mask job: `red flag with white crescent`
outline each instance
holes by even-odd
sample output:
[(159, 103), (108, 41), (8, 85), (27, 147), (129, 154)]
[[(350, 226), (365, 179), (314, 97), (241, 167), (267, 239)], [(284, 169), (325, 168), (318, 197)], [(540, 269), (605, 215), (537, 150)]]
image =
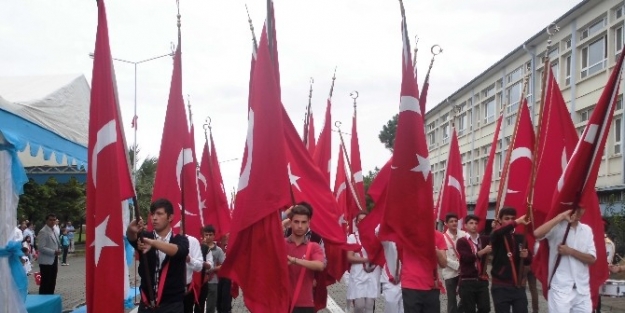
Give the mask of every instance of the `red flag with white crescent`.
[(122, 213), (122, 201), (134, 197), (134, 189), (131, 181), (123, 128), (116, 91), (115, 77), (110, 48), (105, 5), (103, 0), (98, 0), (98, 21), (94, 56), (90, 108), (87, 179), (86, 222), (90, 225), (87, 229), (86, 278), (86, 301), (89, 312), (95, 312), (99, 308), (106, 307), (114, 311), (123, 311), (123, 304), (125, 297), (123, 285), (125, 265)]

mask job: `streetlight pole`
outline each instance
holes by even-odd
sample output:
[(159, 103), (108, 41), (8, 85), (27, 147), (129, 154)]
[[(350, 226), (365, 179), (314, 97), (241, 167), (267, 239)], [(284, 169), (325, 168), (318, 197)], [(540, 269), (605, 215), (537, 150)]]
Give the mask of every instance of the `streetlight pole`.
[[(123, 59), (111, 58), (116, 61), (134, 65), (134, 116), (133, 114), (134, 136), (133, 151), (132, 178), (134, 187), (136, 188), (136, 179), (137, 149), (137, 87), (137, 65), (168, 56), (173, 57), (175, 52), (170, 52), (170, 53), (146, 59), (139, 61), (131, 61)], [(89, 53), (89, 55), (93, 60), (94, 56), (94, 53)]]

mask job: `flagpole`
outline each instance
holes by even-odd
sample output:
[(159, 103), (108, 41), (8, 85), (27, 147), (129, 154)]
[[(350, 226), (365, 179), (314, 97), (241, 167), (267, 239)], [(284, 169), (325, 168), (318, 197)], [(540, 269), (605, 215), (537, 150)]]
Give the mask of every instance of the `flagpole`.
[(308, 103), (305, 115), (304, 123), (303, 142), (307, 149), (309, 144), (308, 140), (309, 126), (311, 110), (313, 89), (314, 79), (313, 77), (310, 77), (310, 83), (308, 99)]
[(417, 70), (417, 62), (418, 42), (419, 40), (418, 35), (415, 35), (415, 47), (413, 51), (414, 51), (413, 60), (413, 64), (415, 76), (415, 80), (417, 77), (416, 78)]
[[(181, 190), (181, 217), (180, 234), (185, 235), (185, 217), (186, 213), (185, 206), (185, 183), (184, 185), (185, 179), (185, 172), (183, 169), (180, 174), (181, 176), (180, 188)], [(181, 17), (179, 7), (179, 0), (176, 0), (177, 12), (177, 21), (178, 37), (178, 41), (176, 49), (179, 50), (181, 43)], [(185, 154), (183, 151), (182, 156), (182, 164), (185, 164), (184, 156), (185, 158)], [(180, 53), (181, 55), (181, 50)], [(189, 107), (190, 109), (190, 104)]]
[(532, 221), (531, 226), (526, 225), (526, 228), (531, 228), (532, 233), (535, 229), (533, 211), (534, 191), (537, 174), (538, 162), (539, 138), (541, 133), (542, 125), (541, 123), (547, 101), (546, 96), (546, 87), (547, 87), (550, 70), (549, 50), (550, 50), (552, 42), (552, 38), (555, 33), (559, 31), (558, 27), (555, 23), (551, 23), (546, 29), (548, 36), (547, 44), (544, 57), (543, 58), (543, 75), (541, 85), (541, 97), (537, 129), (535, 136), (535, 140), (532, 161), (532, 167), (529, 185), (528, 189), (529, 193), (527, 199), (527, 208), (529, 221)]
[(339, 135), (341, 143), (343, 153), (348, 167), (347, 171), (350, 177), (347, 181), (349, 186), (350, 191), (355, 200), (359, 210), (364, 211), (362, 206), (361, 201), (358, 196), (354, 186), (353, 178), (353, 174), (351, 170), (351, 163), (348, 154), (346, 150), (345, 145), (340, 127), (342, 123), (340, 121), (336, 121), (335, 126), (338, 130)]
[[(502, 173), (500, 177), (500, 181), (496, 203), (495, 214), (495, 219), (496, 219), (505, 199), (507, 193), (508, 175), (511, 156), (513, 150), (510, 147), (514, 148), (516, 137), (520, 123), (520, 116), (523, 104), (525, 99), (529, 78), (527, 73), (524, 78), (524, 84), (516, 114), (515, 126), (510, 144), (507, 148), (506, 157)], [(502, 140), (502, 147), (505, 140), (505, 136)]]

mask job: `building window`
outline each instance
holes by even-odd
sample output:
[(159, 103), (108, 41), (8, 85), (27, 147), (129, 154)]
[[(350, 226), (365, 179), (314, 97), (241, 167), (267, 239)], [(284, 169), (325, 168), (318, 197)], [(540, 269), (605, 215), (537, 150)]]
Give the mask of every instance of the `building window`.
[(509, 104), (507, 108), (507, 113), (511, 113), (516, 112), (519, 102), (521, 98), (522, 88), (522, 83), (518, 82), (507, 89), (507, 99)]
[(449, 123), (446, 123), (446, 124), (442, 126), (442, 144), (444, 144), (448, 142), (450, 134), (450, 127)]
[(616, 106), (615, 110), (621, 110), (623, 106), (623, 94), (619, 95), (616, 102)]
[(450, 113), (448, 113), (444, 114), (441, 118), (441, 122), (446, 122), (448, 120), (449, 114)]
[(483, 90), (483, 94), (484, 98), (488, 98), (494, 95), (495, 89), (495, 84), (492, 85)]
[(592, 113), (594, 109), (594, 105), (592, 108), (585, 109), (579, 112), (579, 122), (584, 122), (588, 120)]
[(582, 49), (582, 61), (581, 78), (584, 78), (588, 76), (598, 72), (602, 70), (606, 67), (607, 47), (607, 42), (605, 39), (605, 35), (599, 39), (591, 43)]
[(515, 82), (521, 78), (523, 70), (522, 66), (516, 69), (509, 74), (507, 76), (507, 83)]
[(623, 17), (624, 13), (624, 7), (622, 6), (617, 8), (613, 11), (615, 11), (615, 15), (616, 19), (618, 19), (622, 17)]
[(618, 59), (618, 56), (622, 49), (623, 45), (623, 40), (624, 42), (623, 35), (623, 26), (619, 26), (615, 31), (615, 53)]
[(556, 61), (552, 62), (551, 65), (551, 69), (554, 77), (556, 81), (557, 82), (559, 78), (559, 63), (557, 59)]
[(517, 116), (515, 112), (513, 115), (506, 117), (506, 125), (514, 125), (516, 121), (516, 116)]
[(605, 17), (595, 22), (585, 29), (581, 31), (580, 40), (583, 40), (589, 37), (603, 29), (606, 24), (607, 20)]
[(621, 147), (622, 123), (622, 119), (619, 115), (619, 117), (614, 119), (614, 154), (621, 154)]
[(460, 115), (458, 119), (458, 136), (463, 135), (466, 128), (467, 122), (467, 115), (468, 114), (464, 113)]
[(484, 120), (486, 124), (493, 122), (495, 119), (495, 106), (496, 106), (495, 102), (495, 98), (493, 96), (493, 98), (484, 103)]
[(564, 45), (565, 49), (570, 49), (572, 46), (572, 38), (569, 38), (565, 40)]
[(430, 146), (434, 146), (436, 142), (436, 133), (437, 132), (433, 131), (429, 133), (428, 134), (429, 144)]
[(473, 110), (469, 110), (467, 113), (467, 121), (469, 129), (470, 130), (474, 129), (473, 128)]
[(429, 123), (427, 127), (427, 131), (431, 131), (434, 130), (436, 123), (434, 120), (433, 122)]
[(553, 50), (549, 52), (548, 56), (550, 60), (554, 60), (557, 59), (557, 58), (559, 54), (559, 50), (560, 49), (557, 48), (553, 49)]
[(568, 55), (566, 58), (566, 72), (565, 81), (565, 85), (568, 86), (571, 84), (571, 55)]

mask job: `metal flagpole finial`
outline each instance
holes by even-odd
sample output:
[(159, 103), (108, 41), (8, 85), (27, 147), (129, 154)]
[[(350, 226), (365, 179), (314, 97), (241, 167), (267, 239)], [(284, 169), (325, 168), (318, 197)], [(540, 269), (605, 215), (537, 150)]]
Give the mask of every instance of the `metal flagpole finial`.
[(313, 90), (314, 78), (312, 77), (310, 77), (309, 82), (309, 103), (311, 102)]
[(544, 57), (547, 58), (549, 54), (549, 51), (551, 47), (552, 43), (552, 38), (555, 34), (555, 33), (559, 32), (560, 28), (559, 27), (556, 23), (550, 23), (549, 25), (545, 30), (548, 36), (547, 44), (546, 48), (546, 52)]
[(177, 26), (179, 30), (181, 26), (181, 20), (180, 9), (179, 0), (176, 0), (177, 12)]
[(329, 95), (329, 98), (331, 98), (333, 94), (334, 87), (336, 78), (336, 74), (337, 66), (335, 66), (335, 67), (332, 79), (331, 87)]
[(249, 12), (247, 5), (246, 3), (245, 6), (248, 18), (248, 21), (251, 33), (252, 33), (252, 40), (255, 48), (256, 47), (258, 46), (257, 40), (255, 34), (254, 27)]
[(207, 116), (205, 120), (205, 123), (203, 125), (204, 130), (206, 131), (212, 129), (211, 122), (212, 124), (212, 121), (210, 117), (211, 116)]
[(342, 125), (343, 124), (339, 121), (335, 121), (335, 126), (338, 130), (340, 133), (340, 128)]
[(353, 99), (353, 103), (354, 113), (356, 112), (357, 104), (357, 99), (359, 96), (359, 92), (355, 90), (350, 93), (350, 97)]

